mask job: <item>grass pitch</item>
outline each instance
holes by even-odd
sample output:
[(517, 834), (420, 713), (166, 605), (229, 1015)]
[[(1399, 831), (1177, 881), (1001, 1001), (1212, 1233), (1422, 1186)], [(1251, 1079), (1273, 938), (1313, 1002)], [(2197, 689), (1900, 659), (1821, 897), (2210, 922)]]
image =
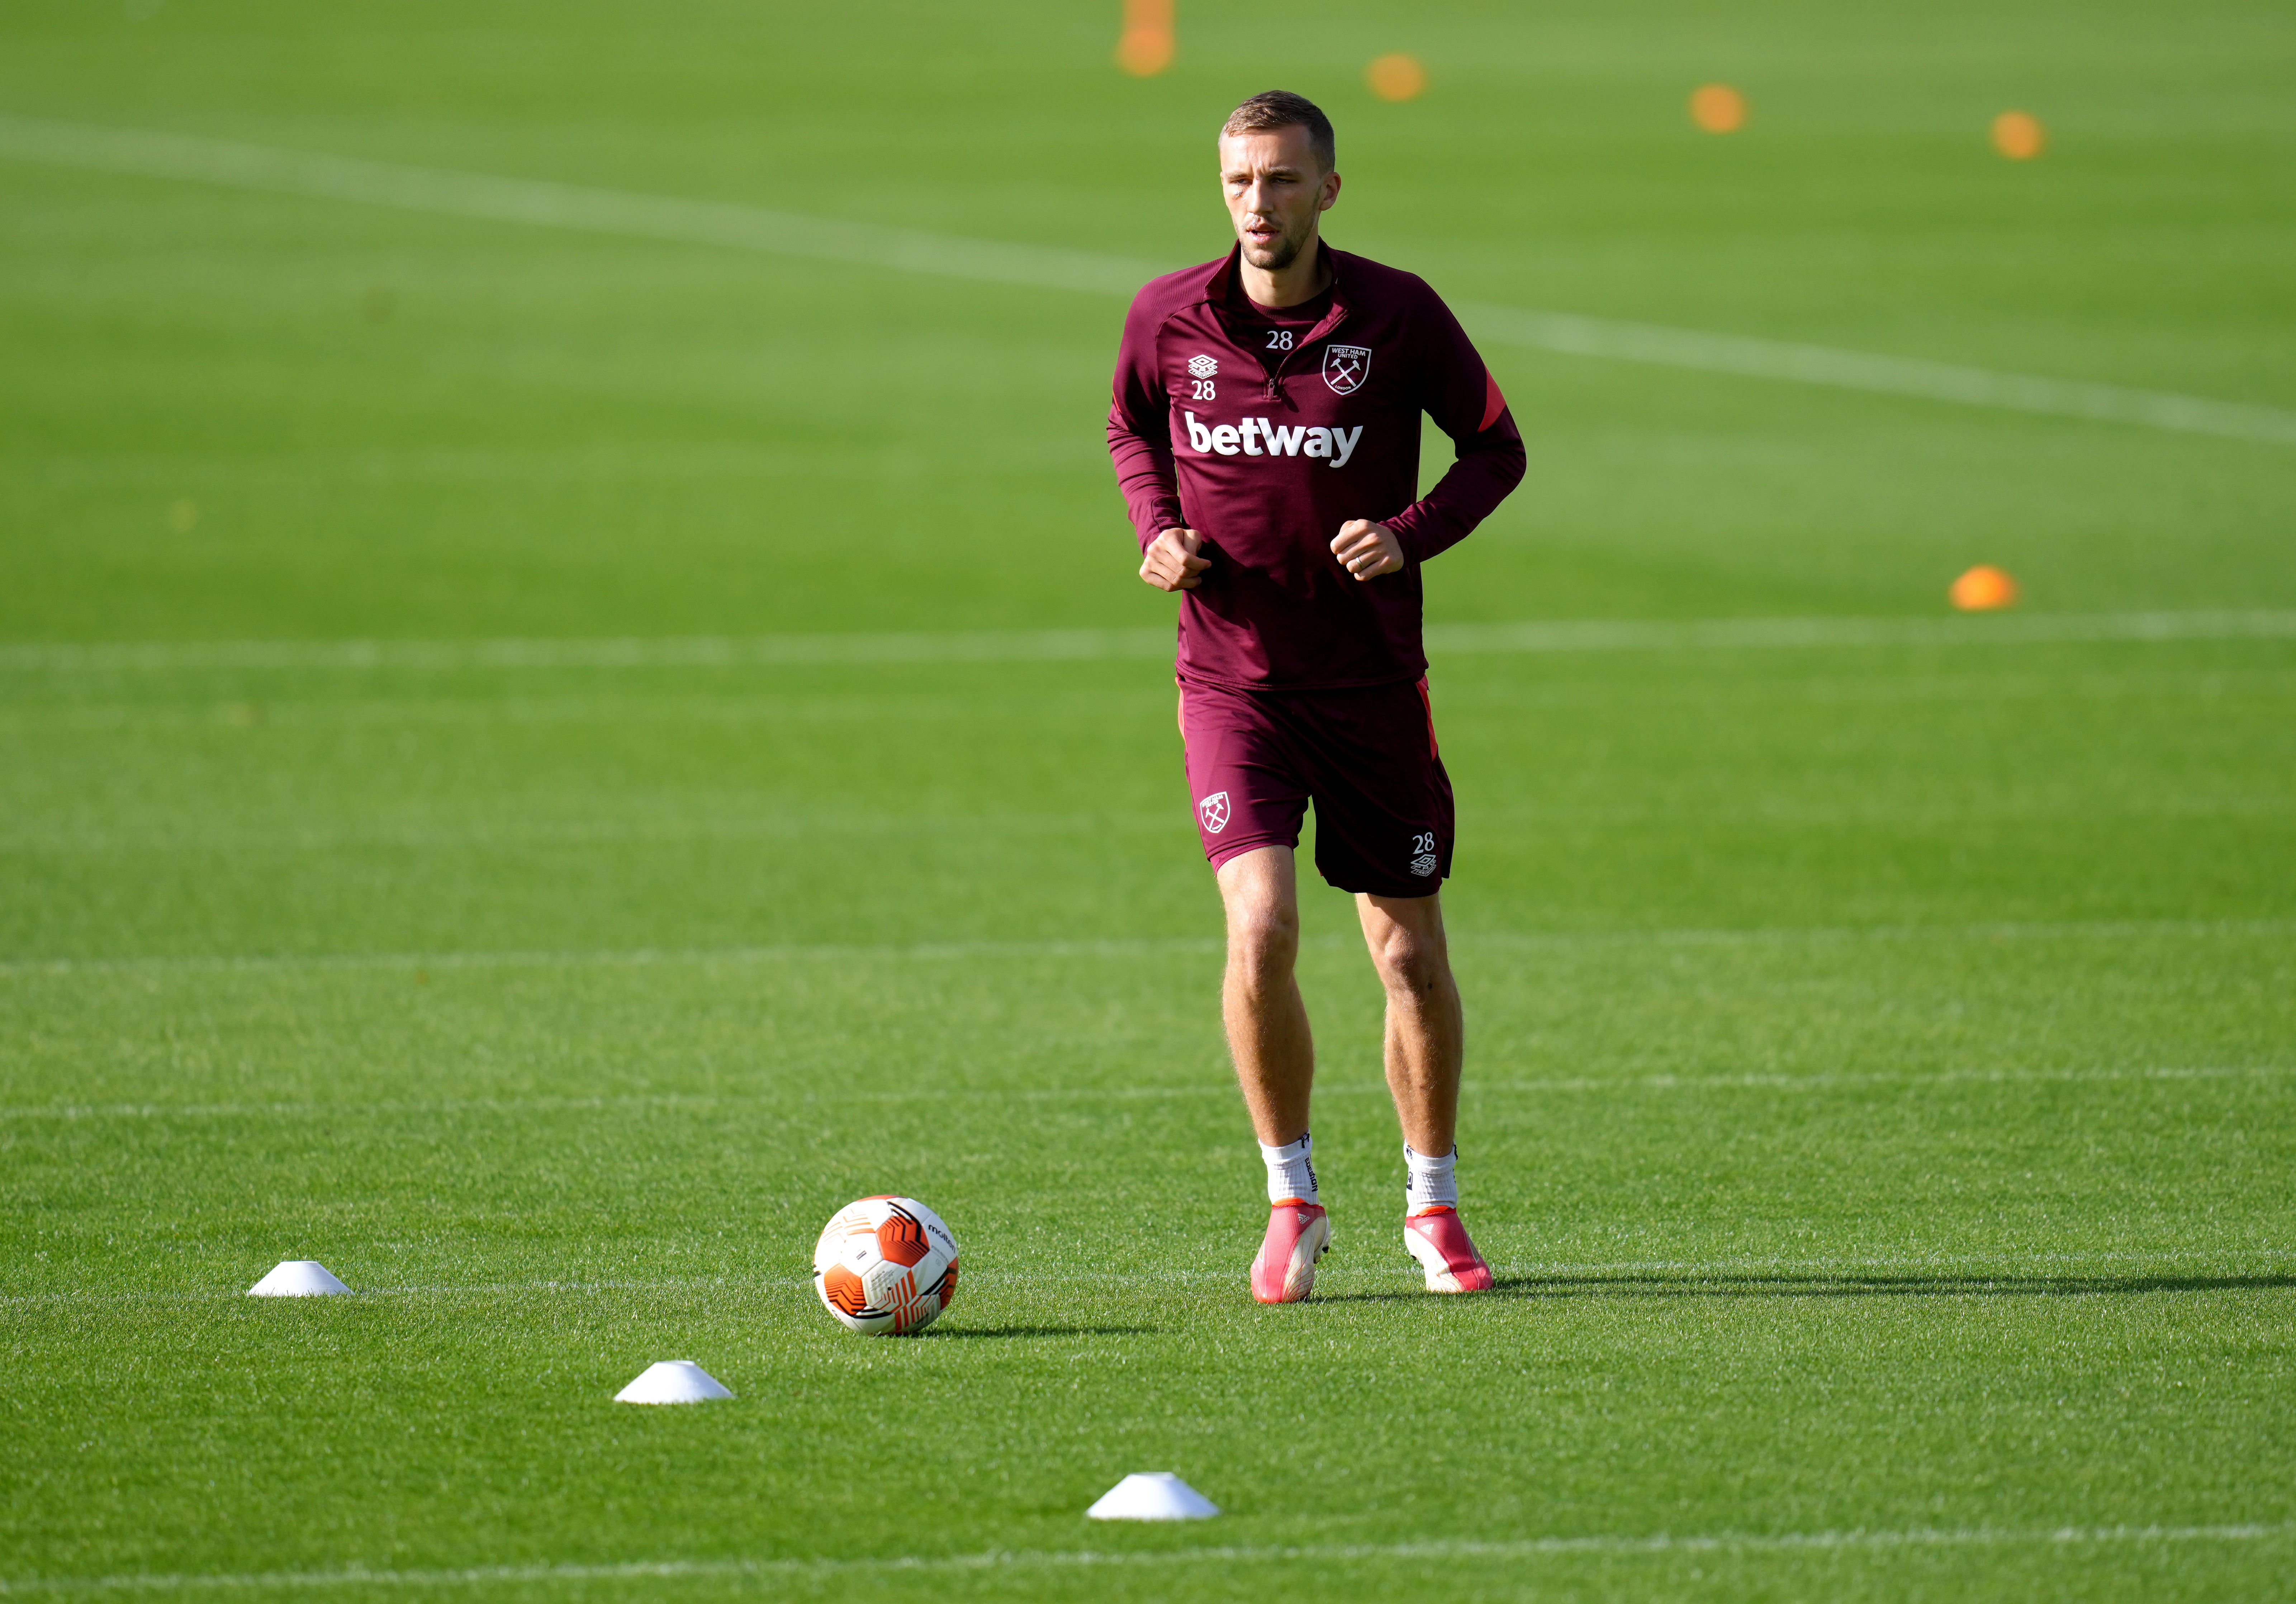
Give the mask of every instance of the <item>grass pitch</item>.
[[(1399, 1153), (1377, 1073), (1377, 994), (1341, 897), (1311, 895), (1304, 973), (1324, 1057), (1316, 1125), (1339, 1248), (1310, 1306), (1248, 1303), (1261, 1182), (1216, 1028), (1217, 904), (1190, 832), (1166, 669), (1124, 642), (1170, 616), (1141, 585), (1098, 438), (1119, 301), (0, 162), (0, 1591), (476, 1598), (2201, 1598), (2284, 1596), (2296, 1547), (2296, 644), (2278, 625), (2166, 640), (1952, 638), (1438, 653), (1435, 703), (1462, 806), (1451, 912), (1472, 1034), (1462, 1182), (1498, 1294), (1428, 1299), (1398, 1244)], [(1209, 131), (1235, 99), (1280, 81), (1333, 110), (1350, 184), (1331, 233), (1472, 299), (1795, 340), (2291, 407), (2294, 26), (2276, 8), (1496, 12), (1464, 5), (1182, 15), (1179, 64), (1151, 82), (1113, 70), (1114, 8), (168, 4), (22, 5), (0, 24), (0, 111), (706, 199), (1179, 263), (1218, 249)], [(1932, 618), (1961, 568), (2001, 562), (2049, 617), (2296, 609), (2296, 449), (1490, 348), (1532, 449), (1523, 490), (1428, 577), (1437, 620)], [(964, 1244), (964, 1292), (924, 1338), (853, 1339), (813, 1304), (805, 1256), (836, 1205), (887, 1188), (930, 1200)], [(1092, 1528), (1080, 1511), (1123, 1473), (1175, 1469), (1228, 1511), (1198, 1528)], [(657, 1412), (608, 1402), (649, 1361), (698, 1359), (737, 1401)], [(842, 661), (711, 659), (678, 641), (877, 634)], [(363, 1296), (277, 1305), (238, 1294), (281, 1256), (320, 1257)], [(1743, 132), (1697, 135), (1683, 97), (1718, 78), (1748, 94)], [(1382, 105), (1359, 73), (1389, 49), (1428, 63), (1424, 98)], [(1985, 128), (2013, 103), (2050, 128), (2043, 160), (2002, 162)], [(1105, 656), (1007, 661), (1046, 628), (1110, 631)]]

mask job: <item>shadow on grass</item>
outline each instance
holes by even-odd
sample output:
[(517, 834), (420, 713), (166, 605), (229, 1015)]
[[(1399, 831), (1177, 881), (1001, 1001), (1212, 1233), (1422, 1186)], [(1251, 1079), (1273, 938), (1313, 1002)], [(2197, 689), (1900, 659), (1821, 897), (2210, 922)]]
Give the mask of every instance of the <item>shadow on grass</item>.
[[(1513, 1299), (1613, 1298), (1815, 1298), (1956, 1297), (2112, 1297), (2169, 1292), (2245, 1291), (2296, 1289), (2296, 1274), (1985, 1275), (1975, 1273), (1875, 1274), (1872, 1275), (1768, 1273), (1659, 1274), (1620, 1273), (1502, 1277), (1487, 1296)], [(1339, 1292), (1315, 1300), (1332, 1303), (1399, 1301), (1427, 1298), (1424, 1290)]]
[(1141, 1326), (1070, 1326), (1011, 1325), (980, 1328), (956, 1327), (945, 1328), (936, 1325), (917, 1335), (922, 1340), (964, 1339), (1007, 1339), (1124, 1337), (1157, 1334), (1158, 1328)]

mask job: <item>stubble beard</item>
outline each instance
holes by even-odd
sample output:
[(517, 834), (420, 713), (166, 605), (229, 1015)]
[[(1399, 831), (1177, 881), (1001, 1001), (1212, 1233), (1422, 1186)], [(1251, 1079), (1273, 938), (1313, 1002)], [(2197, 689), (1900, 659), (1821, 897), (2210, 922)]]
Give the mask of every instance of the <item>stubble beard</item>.
[(1250, 243), (1246, 242), (1243, 247), (1244, 258), (1254, 267), (1267, 272), (1281, 272), (1292, 266), (1298, 258), (1306, 242), (1307, 232), (1304, 228), (1295, 233), (1287, 233), (1275, 246), (1257, 257)]

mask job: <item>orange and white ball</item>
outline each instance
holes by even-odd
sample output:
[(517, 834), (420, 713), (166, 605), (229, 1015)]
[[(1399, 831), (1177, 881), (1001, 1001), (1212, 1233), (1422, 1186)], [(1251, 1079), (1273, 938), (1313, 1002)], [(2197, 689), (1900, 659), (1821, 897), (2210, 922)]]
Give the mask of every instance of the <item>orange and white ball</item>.
[(849, 1330), (867, 1334), (910, 1334), (929, 1326), (953, 1299), (958, 1279), (959, 1246), (939, 1215), (913, 1199), (890, 1196), (864, 1198), (840, 1210), (826, 1225), (815, 1249), (815, 1286), (825, 1308)]

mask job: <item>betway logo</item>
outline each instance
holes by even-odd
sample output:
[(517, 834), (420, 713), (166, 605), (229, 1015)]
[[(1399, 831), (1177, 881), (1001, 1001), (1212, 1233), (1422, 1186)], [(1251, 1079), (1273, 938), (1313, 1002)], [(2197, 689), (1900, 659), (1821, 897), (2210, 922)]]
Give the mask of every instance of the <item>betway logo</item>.
[(1360, 440), (1365, 426), (1345, 429), (1272, 426), (1267, 419), (1249, 416), (1240, 425), (1205, 426), (1190, 412), (1184, 412), (1190, 444), (1200, 454), (1260, 455), (1295, 455), (1327, 459), (1333, 468), (1344, 466)]

